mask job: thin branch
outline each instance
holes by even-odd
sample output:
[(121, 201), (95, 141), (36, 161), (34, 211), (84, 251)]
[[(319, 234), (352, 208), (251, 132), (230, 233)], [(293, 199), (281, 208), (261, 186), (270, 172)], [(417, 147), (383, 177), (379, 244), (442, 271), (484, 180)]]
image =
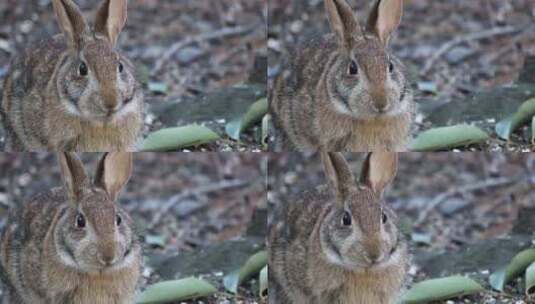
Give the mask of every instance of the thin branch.
[(437, 60), (450, 50), (456, 46), (462, 43), (473, 41), (481, 40), (490, 38), (494, 36), (505, 35), (515, 33), (522, 31), (522, 28), (518, 27), (507, 26), (505, 27), (500, 27), (492, 28), (488, 30), (472, 33), (457, 37), (443, 44), (433, 56), (428, 59), (422, 71), (422, 75), (427, 74), (435, 64)]
[(148, 226), (150, 229), (154, 228), (157, 223), (160, 222), (164, 215), (168, 213), (171, 208), (181, 201), (191, 196), (197, 196), (208, 193), (220, 191), (225, 189), (241, 187), (249, 183), (242, 180), (226, 180), (224, 181), (206, 185), (193, 189), (188, 189), (178, 194), (171, 197), (158, 211), (154, 216), (152, 220)]
[(191, 44), (196, 43), (218, 39), (244, 34), (249, 32), (256, 28), (257, 24), (252, 25), (231, 27), (223, 28), (219, 30), (210, 32), (206, 32), (195, 36), (188, 37), (173, 44), (161, 57), (156, 63), (154, 67), (151, 72), (152, 75), (154, 75), (161, 71), (162, 68), (165, 63), (170, 60), (173, 55), (179, 50)]
[(525, 181), (529, 181), (535, 177), (535, 176), (530, 176), (519, 179), (517, 178), (508, 178), (504, 177), (500, 178), (484, 180), (484, 181), (474, 184), (462, 186), (455, 186), (437, 196), (431, 201), (427, 204), (424, 210), (420, 213), (418, 218), (415, 223), (415, 225), (421, 225), (427, 218), (431, 212), (431, 211), (435, 209), (443, 202), (448, 198), (456, 194), (463, 194), (489, 188), (507, 185), (513, 183)]

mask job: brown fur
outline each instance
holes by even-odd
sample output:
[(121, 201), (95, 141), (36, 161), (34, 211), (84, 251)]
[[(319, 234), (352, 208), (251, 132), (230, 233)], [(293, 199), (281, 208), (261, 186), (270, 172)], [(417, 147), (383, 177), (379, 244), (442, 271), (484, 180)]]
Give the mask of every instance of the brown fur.
[[(91, 31), (75, 5), (69, 0), (56, 0), (54, 6), (60, 25), (66, 28), (63, 34), (29, 47), (23, 54), (14, 60), (9, 74), (5, 80), (3, 96), (0, 112), (3, 124), (6, 130), (6, 149), (14, 151), (70, 150), (85, 151), (135, 151), (136, 140), (142, 132), (144, 107), (141, 86), (134, 79), (134, 67), (124, 56), (114, 50), (116, 37), (122, 28), (116, 28), (109, 39), (108, 34)], [(86, 63), (90, 74), (85, 77), (75, 75), (82, 60)], [(104, 1), (97, 19), (101, 24), (110, 18), (102, 8), (109, 5), (108, 1)], [(119, 111), (128, 106), (128, 112), (113, 116), (104, 111), (115, 109)], [(67, 90), (68, 94), (83, 94), (73, 100), (62, 91)], [(95, 79), (99, 89), (90, 87), (90, 79)], [(124, 67), (122, 74), (117, 73), (119, 61)], [(61, 2), (65, 2), (67, 15), (59, 7)], [(71, 113), (75, 106), (78, 113)], [(63, 20), (66, 15), (71, 19)], [(71, 29), (68, 21), (73, 22)], [(81, 101), (85, 93), (87, 98)], [(117, 81), (121, 78), (122, 84)]]
[[(407, 244), (397, 229), (397, 220), (393, 210), (381, 202), (381, 193), (396, 172), (386, 167), (395, 163), (388, 157), (379, 158), (367, 160), (364, 169), (363, 180), (357, 185), (342, 160), (331, 169), (326, 165), (326, 172), (329, 177), (329, 186), (322, 186), (302, 194), (299, 199), (285, 202), (275, 210), (274, 220), (269, 232), (268, 240), (270, 273), (269, 274), (270, 293), (269, 304), (394, 304), (399, 298), (409, 265), (409, 261)], [(332, 262), (328, 257), (327, 246), (331, 240), (339, 250), (343, 246), (350, 246), (348, 251), (339, 251), (346, 261), (357, 262), (357, 257), (391, 250), (384, 241), (385, 237), (390, 240), (398, 239), (393, 245), (396, 253), (385, 264), (364, 266), (360, 264), (351, 270)], [(338, 233), (336, 226), (340, 209), (351, 210), (355, 228), (359, 233), (355, 241), (350, 237), (338, 239), (332, 233)], [(385, 224), (381, 229), (380, 220), (381, 212), (388, 213), (391, 224)]]
[[(405, 151), (415, 110), (410, 88), (405, 76), (405, 68), (399, 59), (388, 52), (386, 45), (390, 32), (380, 34), (388, 37), (380, 36), (369, 29), (363, 34), (359, 26), (355, 26), (356, 18), (351, 11), (342, 11), (346, 25), (353, 27), (336, 30), (341, 27), (334, 17), (330, 17), (331, 25), (336, 35), (330, 34), (313, 39), (292, 52), (288, 67), (275, 81), (270, 97), (270, 110), (273, 117), (279, 138), (272, 149), (276, 151), (284, 149), (307, 150), (325, 149), (329, 151)], [(352, 78), (347, 76), (349, 63), (353, 60), (358, 63), (359, 75)], [(396, 108), (394, 113), (377, 113), (375, 107), (385, 107)], [(327, 7), (333, 3), (344, 7), (345, 0), (325, 0)], [(388, 76), (388, 59), (392, 62), (395, 68), (392, 75)], [(346, 112), (342, 113), (334, 103), (345, 104)], [(378, 4), (369, 16), (371, 21), (378, 8)], [(341, 95), (340, 91), (345, 92), (350, 96)], [(385, 89), (386, 83), (390, 83), (390, 87)], [(355, 19), (349, 18), (350, 13)], [(355, 98), (352, 94), (359, 94)], [(389, 27), (395, 27), (394, 23)], [(374, 24), (379, 21), (370, 22)]]
[[(62, 188), (55, 188), (37, 195), (29, 201), (11, 210), (7, 225), (0, 238), (0, 267), (4, 274), (2, 278), (5, 292), (4, 304), (58, 304), (62, 303), (83, 304), (127, 304), (132, 303), (141, 268), (141, 248), (139, 242), (131, 229), (133, 222), (126, 212), (104, 197), (105, 190), (89, 183), (82, 172), (83, 181), (78, 175), (72, 178), (76, 181)], [(96, 232), (97, 243), (92, 247), (103, 254), (111, 254), (117, 250), (113, 236), (119, 229), (120, 239), (129, 238), (125, 243), (133, 259), (133, 263), (119, 269), (94, 271), (88, 271), (85, 267), (94, 265), (93, 255), (83, 251), (80, 260), (74, 257), (77, 248), (71, 248), (67, 237), (76, 239), (74, 230), (67, 226), (73, 225), (78, 212), (83, 212), (87, 220)], [(65, 264), (61, 255), (71, 251), (69, 255), (76, 260), (76, 266)], [(115, 221), (115, 210), (122, 215), (123, 221), (122, 228), (113, 228)], [(81, 190), (72, 192), (65, 189), (76, 187)], [(106, 164), (106, 167), (113, 169), (113, 164)]]

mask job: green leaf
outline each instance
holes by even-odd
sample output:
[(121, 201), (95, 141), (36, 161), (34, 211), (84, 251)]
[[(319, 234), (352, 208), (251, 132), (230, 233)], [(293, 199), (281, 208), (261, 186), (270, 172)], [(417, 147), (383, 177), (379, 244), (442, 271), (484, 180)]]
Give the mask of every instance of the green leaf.
[(266, 265), (261, 271), (259, 277), (260, 286), (259, 293), (262, 298), (266, 298), (268, 295), (268, 266)]
[(532, 145), (535, 145), (535, 115), (532, 120), (531, 131), (531, 141)]
[(472, 126), (464, 124), (452, 126), (436, 128), (425, 131), (418, 135), (411, 143), (409, 149), (413, 151), (434, 151), (454, 148), (482, 142), (489, 138), (488, 134), (476, 126)]
[(496, 124), (495, 129), (498, 136), (503, 139), (509, 140), (510, 136), (517, 128), (533, 119), (535, 115), (535, 98), (531, 98), (523, 103), (518, 109), (517, 112), (507, 117)]
[(472, 279), (460, 276), (452, 276), (443, 278), (427, 280), (416, 284), (405, 294), (402, 301), (406, 304), (428, 303), (433, 301), (437, 301), (449, 299), (457, 297), (475, 294), (484, 290), (484, 288)]
[(269, 142), (268, 144), (269, 138), (269, 126), (271, 118), (270, 115), (265, 115), (263, 119), (262, 120), (262, 131), (261, 140), (264, 151), (268, 149)]
[(489, 282), (494, 289), (499, 291), (503, 291), (506, 284), (514, 278), (521, 274), (527, 267), (535, 261), (535, 248), (527, 249), (519, 253), (511, 260), (509, 264), (501, 268), (495, 272), (490, 275)]
[(205, 144), (219, 139), (220, 137), (213, 131), (206, 127), (198, 125), (189, 125), (187, 126), (163, 129), (150, 134), (144, 141), (142, 146), (141, 151), (168, 151)]
[(149, 82), (148, 84), (148, 88), (152, 93), (165, 95), (167, 93), (168, 89), (168, 85), (162, 82)]
[(154, 246), (161, 247), (161, 248), (165, 247), (166, 241), (164, 236), (160, 235), (146, 235), (145, 238), (145, 243), (149, 245)]
[(251, 105), (247, 111), (244, 116), (238, 119), (230, 121), (225, 128), (226, 132), (232, 139), (239, 140), (241, 133), (254, 125), (262, 120), (262, 119), (268, 112), (268, 103), (267, 98), (263, 98)]
[(535, 294), (535, 262), (534, 262), (527, 268), (526, 273), (526, 295), (530, 296)]
[(267, 263), (267, 251), (261, 251), (250, 257), (246, 262), (241, 268), (230, 273), (223, 278), (223, 283), (225, 287), (229, 292), (236, 293), (240, 284), (245, 281), (252, 276), (258, 273)]
[(141, 304), (155, 304), (189, 300), (192, 299), (209, 296), (217, 292), (217, 289), (209, 283), (207, 281), (191, 277), (173, 281), (168, 281), (157, 283), (148, 287), (144, 292), (140, 294), (136, 303)]

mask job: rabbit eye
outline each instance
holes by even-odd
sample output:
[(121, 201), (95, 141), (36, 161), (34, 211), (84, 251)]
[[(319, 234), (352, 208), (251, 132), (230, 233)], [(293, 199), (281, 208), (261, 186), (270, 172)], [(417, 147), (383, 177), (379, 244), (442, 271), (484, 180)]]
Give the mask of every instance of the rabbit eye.
[(117, 226), (120, 226), (122, 222), (122, 217), (119, 215), (117, 215), (116, 218), (116, 222)]
[(353, 60), (352, 60), (349, 66), (348, 71), (349, 75), (357, 75), (358, 73), (358, 67), (357, 63)]
[(389, 71), (391, 74), (394, 70), (394, 65), (392, 61), (390, 61), (389, 64)]
[(388, 220), (388, 218), (385, 212), (382, 212), (382, 223), (385, 224)]
[(343, 216), (342, 221), (343, 226), (350, 226), (352, 223), (351, 215), (346, 211)]
[(120, 62), (119, 61), (118, 69), (120, 73), (122, 73), (124, 68), (122, 63)]
[(82, 62), (79, 67), (79, 74), (82, 76), (87, 76), (88, 72), (88, 70), (87, 65), (83, 62)]
[(76, 224), (77, 228), (85, 228), (86, 224), (86, 222), (84, 216), (80, 213), (79, 212), (76, 218)]

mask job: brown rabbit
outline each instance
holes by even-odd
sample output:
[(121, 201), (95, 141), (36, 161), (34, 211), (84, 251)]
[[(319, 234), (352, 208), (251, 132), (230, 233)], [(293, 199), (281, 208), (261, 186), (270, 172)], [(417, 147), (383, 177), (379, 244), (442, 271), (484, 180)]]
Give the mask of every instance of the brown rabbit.
[(89, 181), (82, 164), (75, 154), (65, 153), (58, 155), (64, 186), (37, 195), (25, 204), (13, 209), (8, 219), (8, 223), (0, 239), (0, 266), (4, 283), (4, 304), (123, 304), (132, 303), (141, 268), (142, 259), (141, 246), (132, 228), (133, 222), (128, 213), (116, 204), (117, 196), (129, 179), (131, 171), (131, 153), (118, 153), (104, 154), (99, 163), (94, 182)]
[(133, 151), (143, 126), (143, 97), (141, 87), (134, 77), (134, 66), (126, 57), (115, 49), (118, 37), (126, 22), (127, 16), (127, 0), (104, 0), (98, 11), (94, 29), (90, 28), (76, 4), (71, 0), (53, 0), (54, 11), (63, 34), (29, 48), (15, 60), (5, 81), (3, 99), (0, 109), (0, 117), (7, 132), (6, 141), (6, 149), (16, 151), (54, 150), (101, 151)]
[(269, 283), (270, 289), (269, 304), (391, 304), (396, 303), (405, 280), (409, 264), (407, 243), (398, 230), (396, 213), (384, 202), (382, 193), (394, 177), (397, 165), (397, 156), (392, 153), (370, 153), (363, 166), (360, 181), (356, 182), (350, 168), (341, 154), (322, 152), (322, 158), (329, 184), (304, 193), (300, 199), (282, 204), (276, 211), (269, 235)]
[(390, 36), (400, 24), (403, 7), (403, 0), (378, 0), (372, 9), (365, 29), (361, 28), (355, 14), (345, 0), (324, 0), (331, 28), (334, 33), (312, 40), (292, 55), (288, 70), (283, 72), (276, 80), (270, 96), (270, 107), (279, 138), (276, 142), (275, 151), (281, 148), (303, 150), (316, 150), (322, 148), (328, 151), (405, 151), (415, 110), (410, 86), (405, 76), (405, 67), (387, 48)]

